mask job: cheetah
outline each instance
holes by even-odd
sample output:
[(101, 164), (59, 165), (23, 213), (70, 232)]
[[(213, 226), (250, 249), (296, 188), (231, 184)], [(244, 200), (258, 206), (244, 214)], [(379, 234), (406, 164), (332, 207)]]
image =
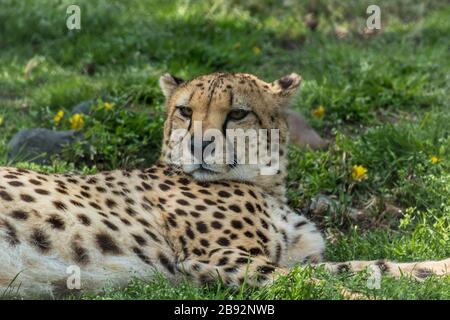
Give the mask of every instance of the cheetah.
[[(173, 282), (185, 276), (196, 283), (203, 284), (220, 280), (230, 288), (246, 283), (253, 286), (262, 286), (270, 283), (296, 265), (309, 264), (322, 265), (335, 272), (345, 269), (357, 271), (373, 265), (394, 276), (408, 274), (420, 278), (430, 274), (447, 275), (450, 260), (409, 263), (398, 263), (386, 261), (354, 261), (338, 263), (321, 262), (326, 242), (315, 224), (287, 205), (285, 181), (287, 173), (287, 149), (288, 139), (287, 110), (301, 83), (301, 77), (294, 73), (269, 83), (249, 74), (214, 73), (186, 81), (168, 74), (160, 77), (160, 86), (166, 100), (166, 117), (161, 159), (148, 169), (118, 170), (89, 175), (61, 174), (48, 174), (15, 168), (0, 168), (0, 294), (13, 286), (22, 296), (53, 295), (67, 290), (68, 269), (75, 266), (81, 271), (81, 290), (98, 291), (110, 284), (123, 287), (134, 277), (148, 278), (160, 272)], [(214, 128), (226, 135), (229, 129), (279, 129), (277, 170), (270, 175), (263, 175), (260, 166), (268, 164), (225, 163), (221, 164), (193, 163), (177, 163), (173, 158), (174, 151), (180, 148), (181, 142), (170, 139), (173, 131), (183, 129), (190, 133), (193, 121), (201, 121), (205, 128)], [(215, 141), (191, 142), (191, 152), (208, 147)]]

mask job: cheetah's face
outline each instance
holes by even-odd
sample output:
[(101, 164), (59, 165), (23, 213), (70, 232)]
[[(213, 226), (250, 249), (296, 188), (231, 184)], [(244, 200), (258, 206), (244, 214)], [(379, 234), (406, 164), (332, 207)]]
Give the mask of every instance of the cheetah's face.
[[(262, 171), (263, 167), (275, 168), (274, 173), (278, 171), (281, 160), (285, 155), (288, 133), (285, 110), (299, 86), (301, 79), (297, 74), (293, 73), (271, 83), (267, 83), (250, 74), (240, 74), (215, 73), (186, 81), (167, 74), (160, 78), (160, 85), (166, 98), (167, 117), (164, 132), (163, 156), (166, 162), (177, 164), (186, 173), (192, 175), (195, 179), (204, 181), (225, 180), (253, 181), (258, 175), (271, 173)], [(248, 136), (238, 145), (239, 137)], [(278, 138), (275, 131), (269, 129), (278, 129)], [(277, 151), (271, 154), (270, 147)], [(267, 157), (263, 157), (262, 150), (264, 150)], [(265, 133), (259, 129), (268, 129)], [(276, 153), (279, 157), (273, 158)]]

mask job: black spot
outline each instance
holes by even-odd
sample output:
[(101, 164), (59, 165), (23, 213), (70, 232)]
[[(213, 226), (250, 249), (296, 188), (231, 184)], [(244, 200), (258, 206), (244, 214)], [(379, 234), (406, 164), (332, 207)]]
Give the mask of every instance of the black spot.
[(82, 265), (85, 265), (89, 263), (90, 259), (86, 249), (82, 247), (77, 243), (73, 243), (72, 245), (73, 255), (74, 261)]
[(237, 213), (241, 212), (241, 208), (237, 205), (233, 204), (234, 205), (230, 205), (229, 208), (231, 210)]
[(186, 178), (183, 177), (181, 178), (177, 181), (181, 184), (186, 186), (187, 185), (190, 183), (190, 180)]
[(177, 199), (176, 202), (181, 205), (184, 206), (190, 205), (189, 204), (189, 202), (183, 199)]
[(96, 235), (96, 240), (99, 247), (102, 253), (107, 254), (119, 254), (122, 252), (121, 250), (111, 236), (105, 233), (100, 233)]
[(143, 253), (141, 249), (137, 247), (133, 247), (132, 249), (135, 254), (145, 263), (149, 265), (152, 265), (152, 263), (149, 257)]
[(55, 214), (53, 214), (46, 220), (51, 226), (53, 229), (64, 230), (65, 228), (65, 223), (63, 219), (59, 216)]
[(208, 231), (207, 225), (203, 222), (197, 222), (196, 224), (197, 230), (201, 233), (207, 233)]
[(176, 228), (174, 227), (177, 227), (177, 223), (174, 218), (170, 217), (168, 218), (168, 222), (172, 227)]
[(244, 196), (244, 193), (239, 189), (235, 189), (234, 192), (234, 194), (240, 196)]
[(247, 264), (252, 261), (251, 260), (249, 257), (248, 257), (240, 257), (236, 259), (235, 263), (238, 264)]
[(23, 201), (28, 202), (35, 202), (35, 198), (29, 195), (25, 194), (20, 194), (20, 197)]
[(130, 221), (124, 218), (120, 218), (121, 222), (128, 226), (132, 225), (131, 224)]
[(55, 207), (56, 208), (63, 211), (67, 210), (67, 207), (63, 202), (59, 201), (53, 201), (53, 204)]
[(224, 237), (220, 237), (217, 241), (218, 244), (222, 246), (228, 246), (230, 245), (230, 241), (226, 238)]
[(29, 182), (34, 185), (41, 185), (43, 184), (39, 181), (34, 179), (30, 179)]
[(231, 223), (232, 227), (239, 230), (243, 228), (243, 225), (241, 221), (236, 220), (232, 220)]
[(114, 231), (118, 231), (119, 229), (116, 225), (109, 221), (105, 219), (103, 219), (102, 222), (110, 229)]
[(81, 203), (75, 200), (70, 200), (71, 203), (75, 206), (79, 207), (84, 208), (84, 205)]
[(309, 222), (305, 221), (301, 221), (295, 224), (295, 228), (299, 228), (307, 224)]
[(30, 243), (38, 248), (41, 252), (45, 253), (49, 251), (51, 247), (51, 242), (48, 235), (41, 230), (39, 229), (34, 229), (31, 234), (30, 239)]
[(221, 213), (216, 211), (216, 212), (213, 213), (213, 216), (218, 219), (222, 219), (225, 218), (225, 215)]
[(96, 190), (101, 193), (105, 193), (107, 190), (103, 187), (98, 186), (97, 185)]
[(96, 184), (97, 182), (97, 178), (93, 177), (89, 178), (86, 182), (86, 183), (91, 184)]
[(88, 192), (82, 191), (80, 193), (81, 197), (82, 196), (89, 199), (90, 197), (91, 199), (91, 196)]
[(68, 195), (66, 194), (68, 194), (67, 191), (61, 188), (55, 188), (56, 191), (62, 194)]
[(385, 262), (384, 260), (378, 260), (376, 263), (376, 264), (380, 269), (383, 272), (385, 272), (389, 270), (389, 268)]
[(173, 181), (169, 180), (166, 179), (164, 182), (166, 184), (170, 186), (174, 186), (175, 184)]
[(107, 208), (114, 209), (116, 206), (117, 208), (117, 202), (112, 199), (106, 199), (105, 204), (109, 207)]
[(193, 194), (193, 193), (185, 191), (182, 191), (184, 192), (180, 192), (187, 197), (188, 197), (192, 199), (198, 198)]
[(350, 266), (344, 263), (342, 263), (337, 265), (337, 273), (341, 273), (348, 272), (351, 270)]
[(136, 220), (144, 226), (149, 227), (150, 225), (147, 221), (141, 218), (140, 218)]
[(246, 223), (253, 226), (254, 224), (254, 223), (250, 218), (246, 217), (243, 218)]
[(89, 205), (93, 208), (97, 210), (101, 210), (102, 209), (101, 206), (100, 207), (97, 203), (93, 202), (89, 202)]
[(203, 199), (204, 203), (211, 206), (211, 205), (215, 205), (218, 204), (214, 201), (209, 199), (204, 199), (204, 201)]
[(125, 210), (128, 215), (132, 216), (132, 217), (137, 215), (137, 213), (133, 208), (129, 207), (128, 206)]
[(174, 267), (172, 263), (169, 260), (163, 253), (159, 253), (158, 258), (162, 265), (172, 274), (174, 274)]
[(275, 271), (275, 268), (271, 266), (267, 265), (263, 265), (265, 266), (259, 266), (257, 269), (258, 272), (263, 274), (267, 274), (271, 273)]
[(49, 191), (42, 189), (35, 189), (34, 191), (39, 194), (42, 195), (49, 195), (50, 193)]
[(260, 248), (258, 248), (254, 247), (256, 248), (251, 248), (249, 251), (250, 254), (254, 256), (262, 255), (263, 252), (262, 252)]
[(175, 208), (175, 213), (178, 215), (183, 216), (187, 216), (187, 213), (182, 209), (177, 208), (176, 210)]
[(256, 233), (259, 238), (265, 243), (269, 242), (268, 241), (268, 238), (266, 237), (264, 233), (259, 230), (257, 230)]
[(255, 213), (255, 209), (253, 205), (249, 202), (246, 202), (245, 206), (247, 210), (251, 213)]
[(290, 87), (292, 85), (293, 81), (293, 79), (288, 76), (286, 76), (278, 80), (278, 84), (280, 85), (282, 89), (286, 89)]
[(205, 239), (201, 239), (200, 241), (201, 245), (205, 247), (209, 247), (209, 241)]
[(83, 214), (79, 214), (78, 217), (79, 220), (83, 225), (88, 226), (92, 223), (91, 222), (90, 218)]
[(142, 236), (133, 234), (134, 235), (132, 235), (135, 241), (141, 246), (143, 246), (147, 244), (147, 242)]
[(218, 221), (214, 221), (211, 223), (211, 227), (215, 229), (220, 229), (222, 228), (222, 224)]
[(5, 229), (6, 227), (6, 239), (8, 243), (12, 246), (14, 246), (20, 244), (19, 238), (18, 237), (16, 228), (7, 221), (5, 220), (0, 220), (0, 226), (4, 226)]
[(10, 174), (6, 175), (3, 177), (6, 179), (17, 179), (19, 178), (15, 175), (8, 175)]
[(251, 232), (249, 231), (245, 231), (247, 232), (244, 232), (244, 235), (248, 238), (253, 238), (254, 236), (255, 235)]
[(144, 189), (147, 190), (151, 190), (152, 188), (152, 186), (145, 182), (142, 182), (141, 184)]
[(161, 243), (161, 241), (154, 233), (147, 229), (146, 229), (143, 231), (153, 239), (151, 240), (153, 240), (158, 243)]
[(229, 192), (221, 190), (221, 191), (218, 192), (218, 194), (220, 197), (227, 198), (231, 197), (231, 194)]
[(282, 248), (280, 243), (277, 243), (276, 250), (276, 263), (280, 263), (279, 262), (281, 258), (281, 256)]
[(200, 217), (200, 214), (198, 212), (194, 211), (191, 211), (189, 212), (192, 217), (196, 218)]
[(197, 205), (196, 204), (195, 209), (200, 211), (204, 211), (208, 208), (205, 206), (201, 205)]
[(229, 260), (228, 257), (224, 257), (220, 258), (217, 264), (217, 266), (223, 266), (227, 264)]
[(11, 212), (11, 216), (15, 219), (20, 220), (27, 220), (28, 218), (28, 213), (22, 210), (15, 210)]
[(269, 228), (268, 224), (265, 220), (261, 218), (260, 220), (261, 224), (264, 229), (268, 229)]
[(414, 273), (418, 278), (423, 279), (424, 279), (433, 275), (434, 275), (434, 272), (432, 270), (423, 268), (419, 268), (414, 271)]
[(228, 268), (224, 268), (224, 271), (228, 273), (236, 273), (238, 270), (238, 268), (234, 267), (226, 267)]
[(14, 181), (9, 181), (8, 184), (14, 187), (19, 187), (24, 185), (23, 183), (19, 181), (13, 180)]
[(195, 235), (192, 230), (189, 226), (187, 226), (185, 231), (187, 236), (191, 239), (193, 240), (195, 237)]
[(160, 185), (159, 183), (159, 187), (162, 191), (166, 191), (170, 189), (170, 187), (166, 184), (161, 183)]

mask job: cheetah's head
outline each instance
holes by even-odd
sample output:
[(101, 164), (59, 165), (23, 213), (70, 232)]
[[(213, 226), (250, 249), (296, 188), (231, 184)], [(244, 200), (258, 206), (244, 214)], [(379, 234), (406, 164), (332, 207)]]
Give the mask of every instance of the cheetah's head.
[[(234, 180), (254, 182), (272, 190), (281, 185), (286, 174), (286, 155), (288, 139), (288, 129), (286, 115), (287, 107), (298, 90), (302, 77), (293, 73), (273, 82), (268, 83), (250, 74), (214, 73), (186, 81), (168, 74), (163, 75), (160, 79), (160, 85), (166, 99), (167, 118), (164, 126), (163, 160), (178, 166), (186, 173), (201, 181)], [(244, 143), (238, 144), (239, 138), (245, 136)], [(262, 129), (268, 129), (265, 134)], [(272, 153), (270, 147), (274, 148)]]

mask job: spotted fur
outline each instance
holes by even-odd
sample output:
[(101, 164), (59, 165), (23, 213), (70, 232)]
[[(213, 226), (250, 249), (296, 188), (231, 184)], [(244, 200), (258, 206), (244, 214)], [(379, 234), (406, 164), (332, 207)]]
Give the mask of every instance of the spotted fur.
[[(324, 247), (323, 237), (313, 223), (287, 206), (285, 192), (287, 130), (285, 110), (300, 84), (300, 76), (293, 74), (271, 83), (266, 83), (252, 75), (240, 74), (212, 74), (188, 82), (166, 75), (162, 77), (160, 83), (167, 100), (167, 115), (162, 161), (144, 170), (119, 170), (83, 176), (72, 174), (47, 174), (14, 168), (0, 168), (0, 293), (12, 286), (24, 295), (53, 294), (65, 288), (71, 266), (78, 266), (81, 271), (81, 288), (85, 290), (98, 290), (107, 285), (125, 285), (133, 277), (150, 277), (156, 272), (164, 274), (173, 281), (185, 276), (200, 284), (211, 282), (220, 278), (227, 286), (237, 286), (245, 282), (256, 287), (266, 284), (296, 264), (320, 264)], [(240, 164), (238, 168), (223, 167), (213, 172), (196, 173), (170, 163), (168, 155), (172, 147), (168, 143), (169, 132), (175, 127), (189, 126), (188, 122), (175, 114), (180, 103), (191, 108), (195, 117), (214, 127), (280, 128), (282, 140), (280, 148), (280, 172), (270, 177), (258, 175), (253, 168)], [(433, 274), (445, 274), (450, 261), (401, 264), (384, 261), (332, 263), (324, 264), (333, 271), (358, 270), (372, 264), (395, 276), (405, 272), (420, 278)], [(226, 113), (243, 106), (251, 110), (251, 115), (241, 121), (226, 121)]]

